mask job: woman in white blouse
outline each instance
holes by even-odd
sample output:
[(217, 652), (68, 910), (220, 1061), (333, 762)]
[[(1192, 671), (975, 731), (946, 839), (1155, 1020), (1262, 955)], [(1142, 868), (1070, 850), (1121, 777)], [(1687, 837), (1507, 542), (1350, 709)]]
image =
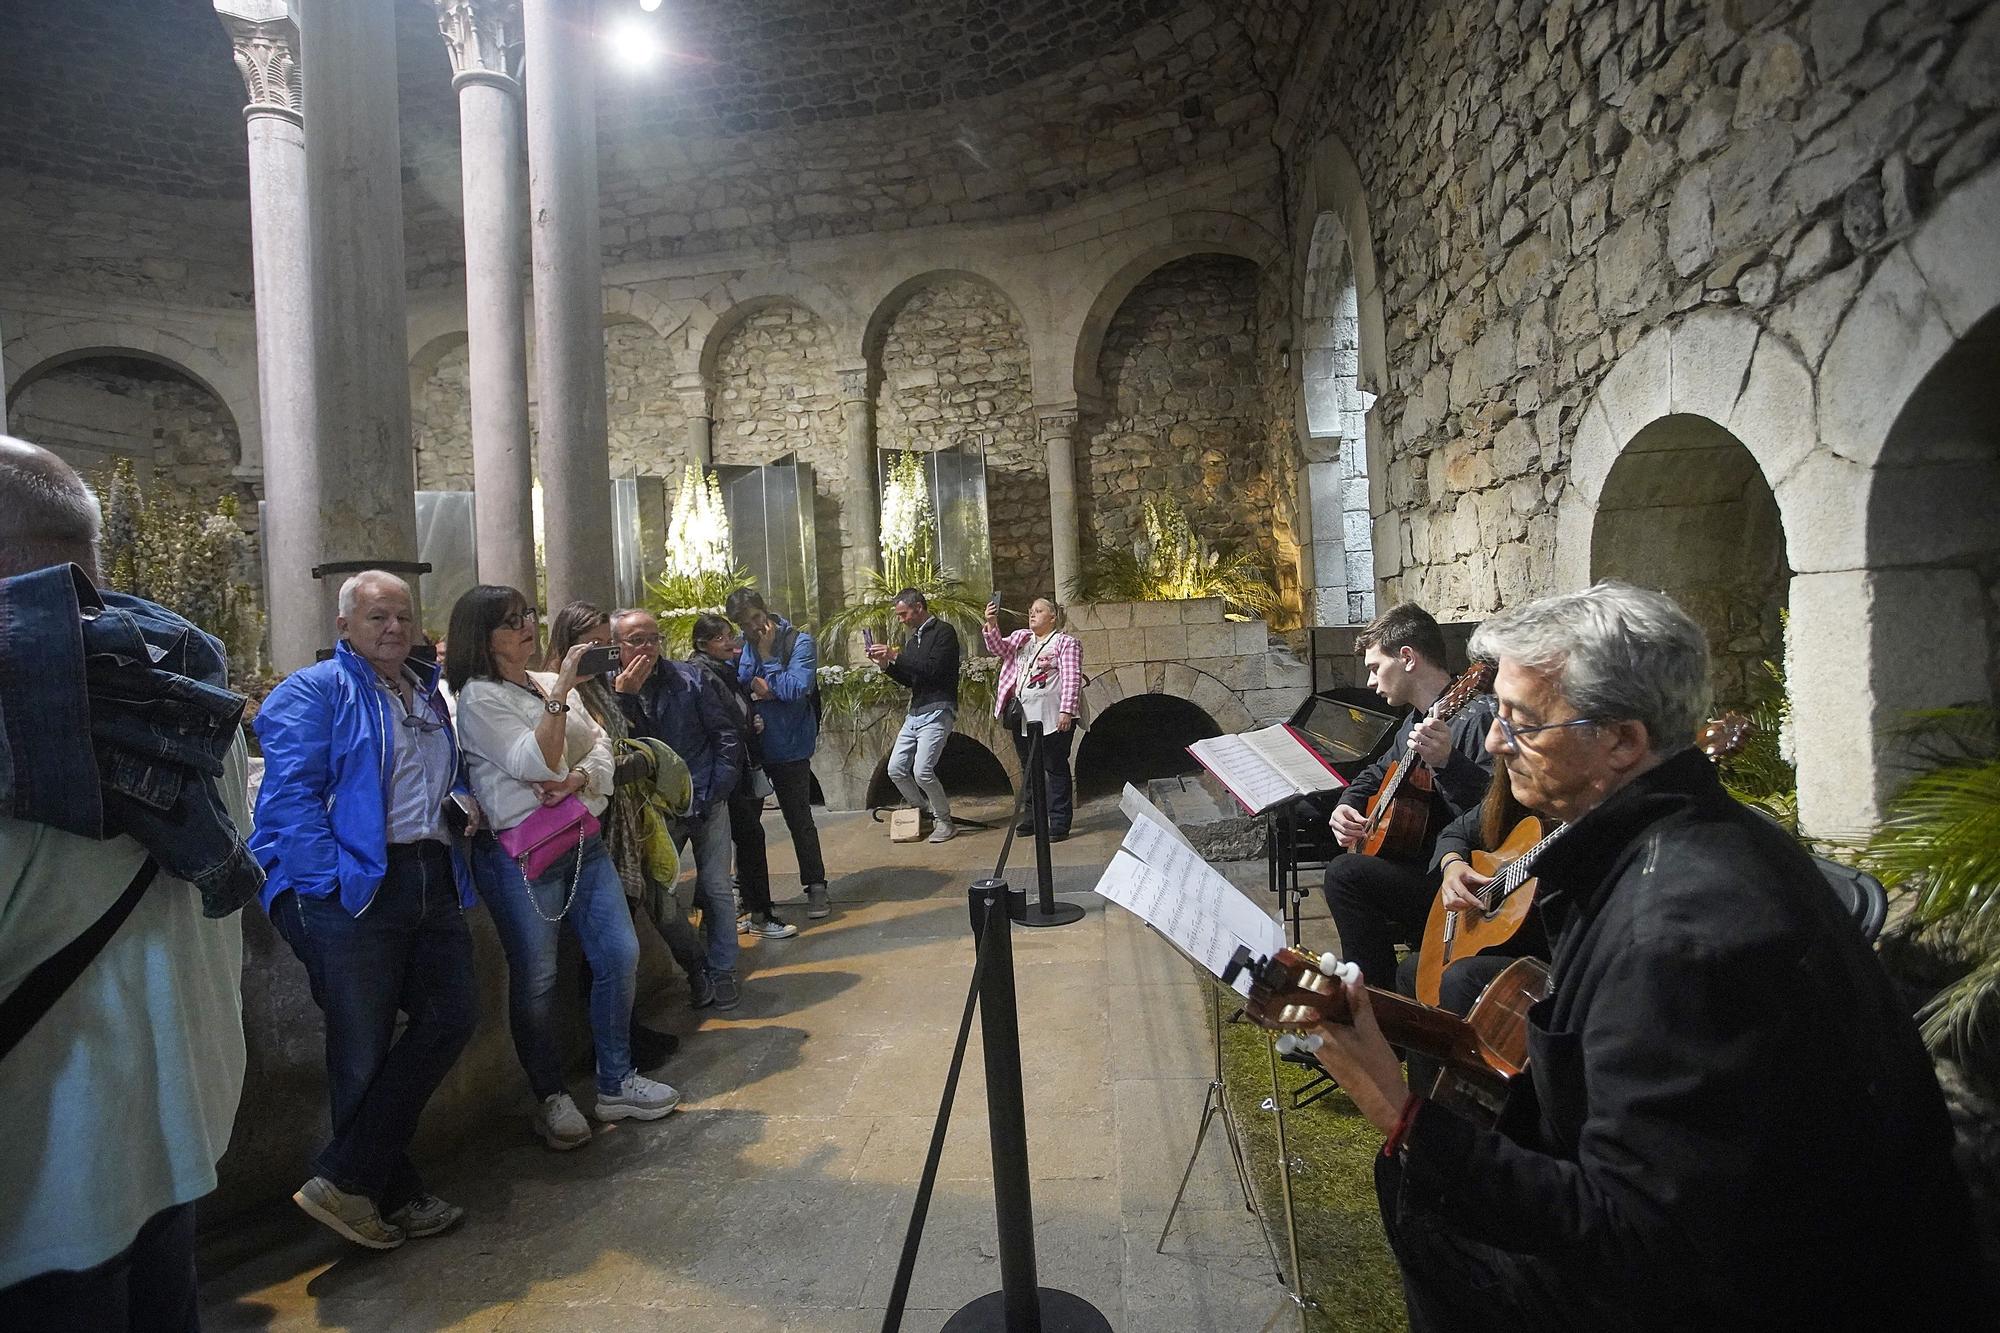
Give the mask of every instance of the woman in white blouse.
[[(539, 1102), (533, 1127), (553, 1149), (570, 1149), (590, 1140), (590, 1130), (564, 1085), (554, 1002), (559, 924), (566, 919), (574, 928), (593, 977), (588, 1007), (597, 1065), (595, 1116), (600, 1120), (659, 1118), (673, 1109), (681, 1095), (670, 1086), (644, 1077), (634, 1068), (629, 1041), (639, 951), (620, 878), (595, 833), (532, 882), (490, 834), (481, 836), (475, 849), (476, 882), (492, 914), (508, 962), (510, 1023), (517, 1053)], [(459, 598), (450, 618), (445, 674), (457, 698), (456, 723), (470, 786), (491, 828), (503, 831), (519, 825), (538, 809), (577, 797), (593, 816), (602, 816), (613, 786), (613, 759), (608, 738), (573, 693), (579, 659), (590, 644), (576, 644), (555, 674), (526, 669), (538, 654), (537, 612), (516, 589), (482, 584)]]

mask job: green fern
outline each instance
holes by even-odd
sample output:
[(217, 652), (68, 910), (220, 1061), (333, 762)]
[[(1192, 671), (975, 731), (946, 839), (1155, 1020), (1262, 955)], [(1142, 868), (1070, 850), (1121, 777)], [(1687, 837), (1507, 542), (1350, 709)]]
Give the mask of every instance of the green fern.
[(1213, 548), (1196, 534), (1177, 498), (1146, 499), (1143, 509), (1144, 537), (1132, 548), (1101, 544), (1084, 559), (1079, 576), (1065, 591), (1072, 599), (1087, 601), (1155, 601), (1217, 597), (1251, 615), (1266, 616), (1279, 604), (1279, 597), (1251, 551), (1231, 547)]
[(1934, 1051), (1964, 1061), (1981, 1043), (1987, 1027), (2000, 1011), (2000, 746), (1994, 743), (2000, 714), (1988, 706), (1930, 711), (1913, 717), (1900, 732), (1908, 751), (1934, 765), (1912, 779), (1890, 803), (1885, 819), (1869, 839), (1862, 857), (1864, 866), (1891, 887), (1910, 896), (1912, 924), (1955, 955), (1959, 975), (1926, 1004), (1920, 1014), (1924, 1036)]

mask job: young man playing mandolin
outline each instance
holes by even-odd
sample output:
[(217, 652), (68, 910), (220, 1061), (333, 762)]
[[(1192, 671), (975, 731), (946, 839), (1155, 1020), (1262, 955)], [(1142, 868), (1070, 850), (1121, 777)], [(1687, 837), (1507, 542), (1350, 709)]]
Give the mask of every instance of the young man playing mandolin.
[(1968, 1328), (1990, 1326), (1967, 1195), (1952, 1166), (1952, 1133), (1930, 1062), (1900, 996), (1811, 860), (1792, 837), (1729, 797), (1692, 739), (1708, 705), (1708, 655), (1702, 631), (1665, 596), (1607, 582), (1494, 618), (1473, 638), (1473, 654), (1497, 660), (1498, 715), (1487, 739), (1524, 806), (1569, 827), (1535, 862), (1554, 947), (1551, 996), (1526, 1011), (1526, 1072), (1512, 1081), (1495, 1128), (1411, 1092), (1359, 981), (1343, 985), (1352, 1025), (1321, 1025), (1320, 1060), (1388, 1140), (1376, 1164), (1379, 1206), (1402, 1270), (1412, 1329)]
[[(1449, 718), (1430, 716), (1453, 688), (1442, 632), (1430, 613), (1407, 602), (1380, 615), (1358, 638), (1372, 689), (1392, 707), (1412, 710), (1383, 758), (1362, 771), (1341, 795), (1328, 823), (1348, 853), (1329, 862), (1324, 889), (1344, 958), (1357, 964), (1372, 984), (1393, 986), (1396, 943), (1414, 944), (1420, 938), (1440, 881), (1432, 860), (1439, 831), (1454, 818), (1478, 806), (1488, 785), (1492, 762), (1482, 743), (1494, 713), (1490, 696), (1478, 692)], [(1370, 829), (1370, 804), (1385, 815)], [(1392, 828), (1384, 805), (1400, 807)], [(1375, 855), (1356, 854), (1375, 845)]]

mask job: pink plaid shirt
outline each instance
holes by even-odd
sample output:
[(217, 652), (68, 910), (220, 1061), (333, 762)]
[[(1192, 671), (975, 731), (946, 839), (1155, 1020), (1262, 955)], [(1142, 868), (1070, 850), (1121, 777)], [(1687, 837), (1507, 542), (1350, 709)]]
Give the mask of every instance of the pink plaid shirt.
[[(1080, 641), (1066, 633), (1056, 631), (1036, 662), (1037, 674), (1053, 669), (1059, 673), (1059, 711), (1077, 717), (1082, 681), (1082, 658)], [(992, 626), (983, 626), (983, 637), (988, 650), (1000, 657), (1002, 663), (996, 694), (995, 717), (1000, 716), (1009, 700), (1018, 692), (1023, 661), (1022, 650), (1033, 642), (1032, 630), (1021, 629), (1003, 639)]]

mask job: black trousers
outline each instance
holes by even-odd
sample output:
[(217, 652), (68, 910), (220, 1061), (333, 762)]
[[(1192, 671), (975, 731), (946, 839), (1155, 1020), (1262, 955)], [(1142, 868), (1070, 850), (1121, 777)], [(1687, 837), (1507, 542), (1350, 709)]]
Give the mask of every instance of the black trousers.
[(1395, 945), (1420, 943), (1430, 908), (1438, 892), (1441, 875), (1377, 857), (1345, 851), (1328, 863), (1323, 887), (1339, 938), (1341, 958), (1359, 965), (1366, 983), (1384, 988), (1394, 986), (1396, 970)]
[[(1070, 757), (1075, 732), (1073, 728), (1068, 731), (1046, 730), (1043, 735), (1042, 755), (1047, 801), (1049, 831), (1052, 836), (1069, 834), (1073, 816), (1073, 797)], [(1030, 738), (1013, 731), (1012, 735), (1024, 781), (1028, 780), (1028, 768), (1032, 742)], [(1023, 819), (1032, 819), (1032, 807), (1023, 805)]]
[(786, 761), (766, 761), (765, 770), (771, 781), (776, 799), (791, 836), (803, 886), (824, 885), (827, 881), (819, 837), (812, 813), (810, 758)]
[(43, 1272), (0, 1291), (0, 1328), (11, 1330), (63, 1330), (67, 1333), (195, 1333), (199, 1328), (196, 1272), (194, 1259), (195, 1211), (193, 1202), (168, 1207), (149, 1218), (127, 1250), (87, 1270)]
[(767, 848), (761, 821), (763, 800), (748, 793), (747, 771), (728, 799), (728, 809), (732, 841), (735, 849), (736, 883), (743, 911), (767, 916), (772, 908)]
[(1407, 1206), (1401, 1195), (1401, 1160), (1378, 1155), (1375, 1166), (1378, 1200), (1385, 1231), (1400, 1268), (1411, 1333), (1516, 1333), (1543, 1333), (1582, 1326), (1570, 1302), (1563, 1300), (1543, 1267), (1530, 1256), (1512, 1254), (1459, 1235), (1445, 1227), (1429, 1212)]

